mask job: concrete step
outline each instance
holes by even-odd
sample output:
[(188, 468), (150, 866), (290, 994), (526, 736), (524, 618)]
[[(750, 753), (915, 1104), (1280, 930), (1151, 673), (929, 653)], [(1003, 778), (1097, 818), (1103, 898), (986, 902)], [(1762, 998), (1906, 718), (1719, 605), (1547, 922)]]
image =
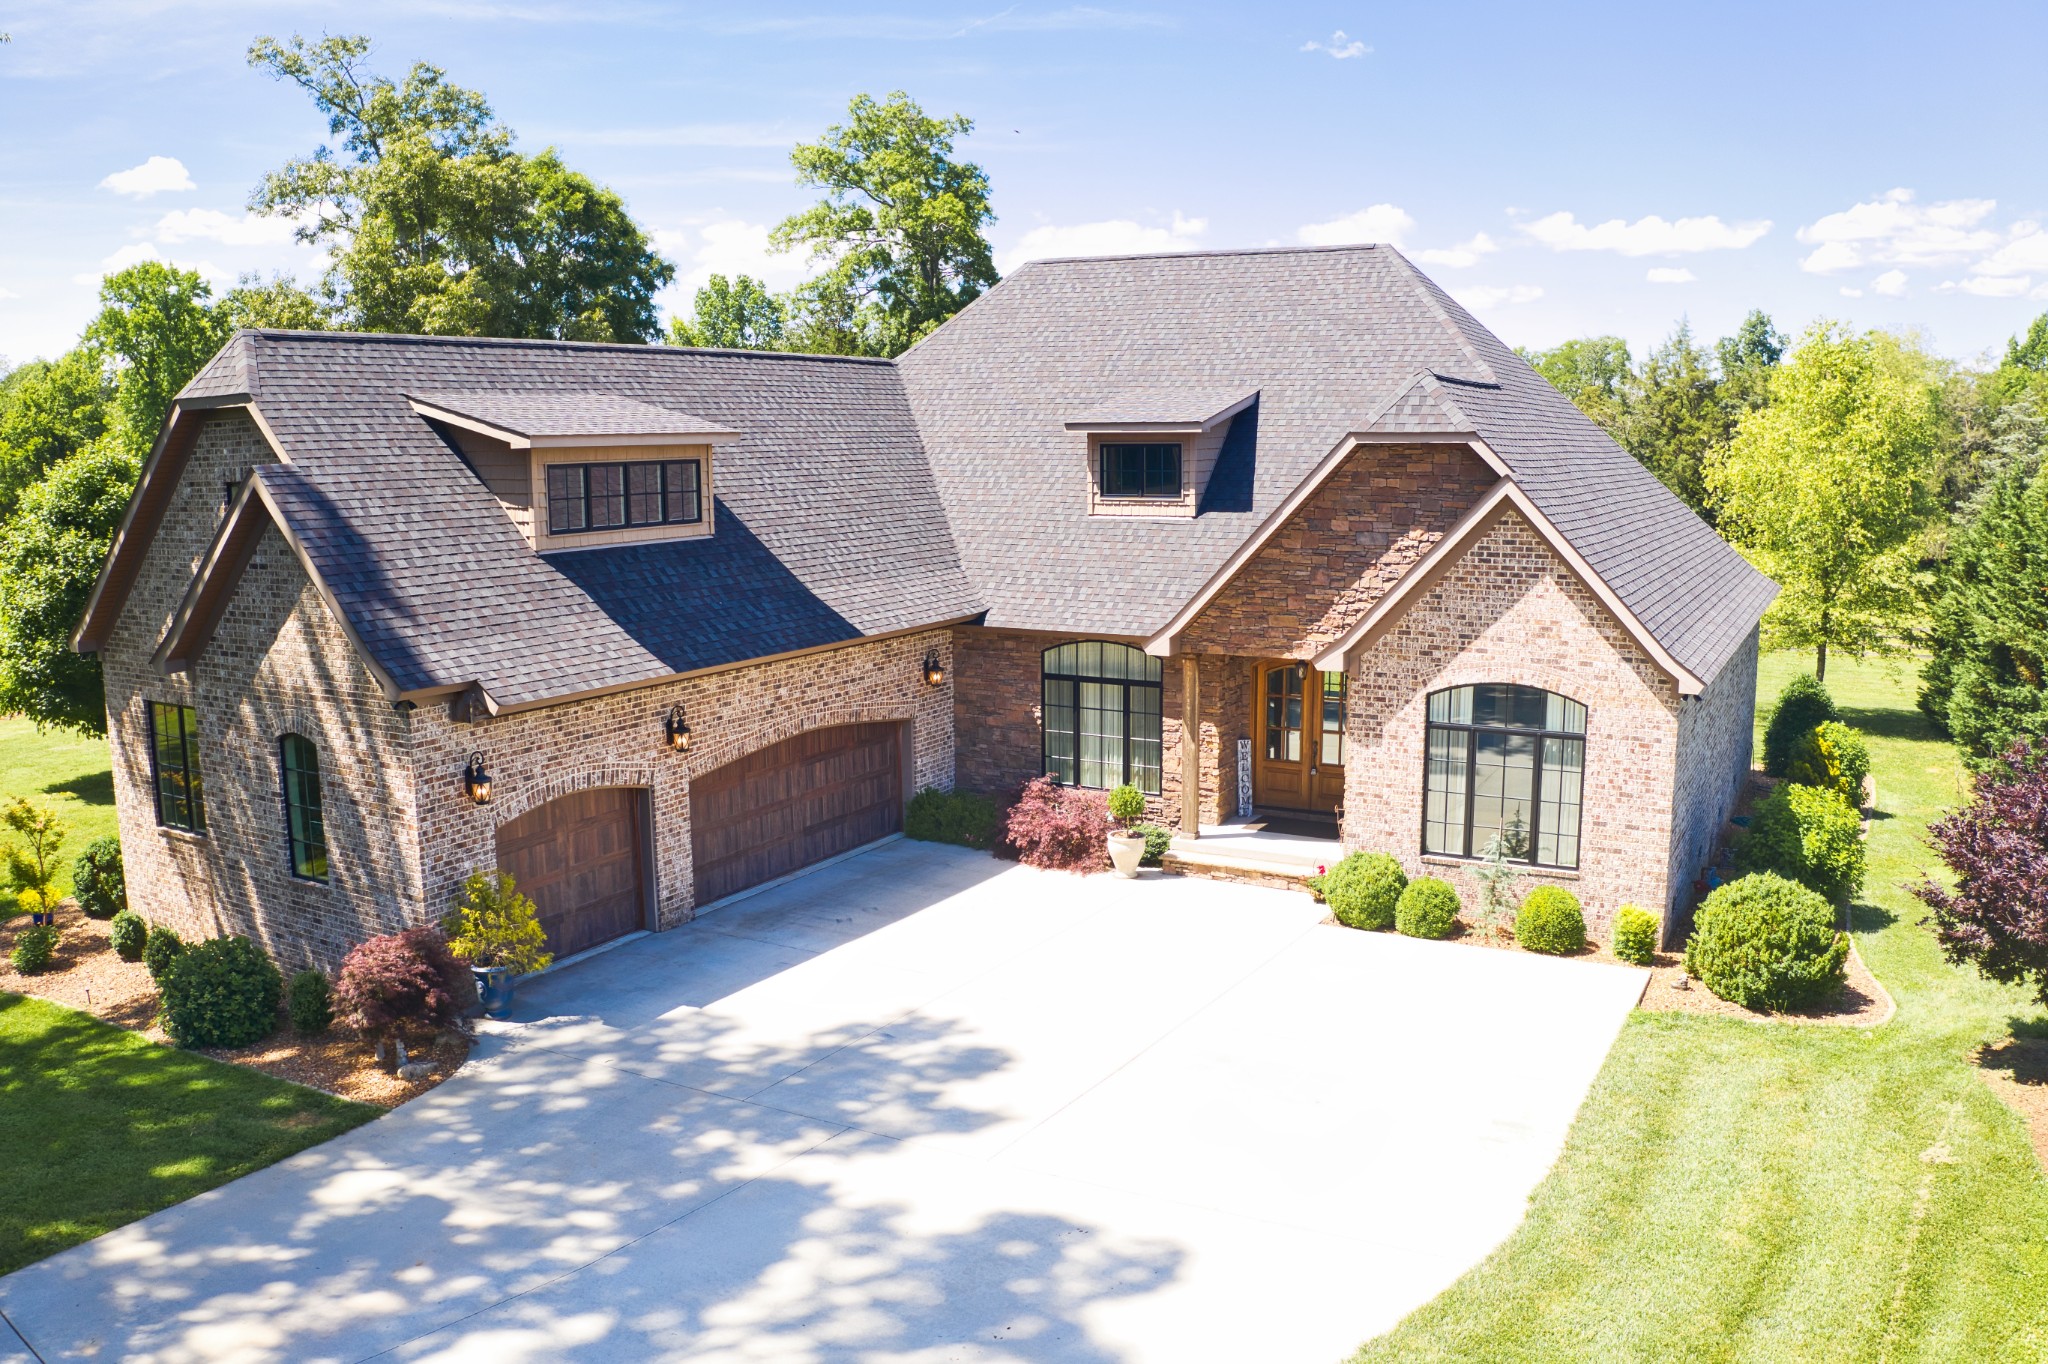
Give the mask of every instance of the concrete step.
[(1163, 857), (1160, 870), (1168, 874), (1199, 876), (1242, 883), (1292, 889), (1306, 889), (1307, 880), (1316, 874), (1314, 865), (1305, 865), (1297, 861), (1259, 858), (1239, 853), (1211, 853), (1176, 846)]

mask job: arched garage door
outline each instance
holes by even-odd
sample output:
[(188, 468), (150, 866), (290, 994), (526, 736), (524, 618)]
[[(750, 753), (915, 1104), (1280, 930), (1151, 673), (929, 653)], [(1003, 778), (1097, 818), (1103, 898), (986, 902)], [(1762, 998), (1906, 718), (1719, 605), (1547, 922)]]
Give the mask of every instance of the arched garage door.
[(559, 797), (499, 827), (496, 837), (498, 867), (512, 874), (520, 890), (534, 901), (551, 952), (560, 958), (646, 926), (646, 897), (641, 835), (643, 793), (638, 788), (593, 788)]
[(809, 731), (713, 770), (693, 781), (690, 787), (695, 900), (699, 906), (898, 831), (902, 812), (901, 725), (891, 723), (836, 726)]

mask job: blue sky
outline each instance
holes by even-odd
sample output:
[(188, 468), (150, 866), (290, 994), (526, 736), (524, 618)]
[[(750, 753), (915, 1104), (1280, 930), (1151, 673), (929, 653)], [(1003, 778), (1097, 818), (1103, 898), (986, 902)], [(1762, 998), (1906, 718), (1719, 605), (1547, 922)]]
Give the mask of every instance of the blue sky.
[(571, 163), (621, 192), (683, 276), (664, 303), (687, 311), (689, 291), (713, 270), (759, 273), (780, 288), (802, 276), (802, 260), (763, 253), (766, 227), (809, 201), (788, 174), (787, 147), (832, 123), (855, 91), (907, 90), (933, 113), (964, 112), (979, 125), (961, 149), (993, 177), (998, 264), (1049, 255), (1392, 239), (1512, 344), (1546, 345), (1573, 335), (1615, 331), (1641, 353), (1684, 316), (1711, 338), (1760, 305), (1792, 331), (1821, 316), (1922, 332), (1940, 353), (1973, 360), (2048, 307), (2048, 178), (2041, 163), (2048, 8), (2037, 4), (1401, 5), (1059, 5), (659, 4), (612, 0), (362, 0), (346, 5), (45, 0), (0, 7), (0, 249), (0, 353), (15, 361), (64, 349), (91, 313), (99, 274), (149, 254), (202, 269), (224, 284), (243, 270), (317, 272), (313, 254), (241, 207), (262, 172), (317, 145), (326, 129), (307, 99), (244, 64), (256, 34), (367, 32), (389, 73), (423, 57), (489, 97), (529, 150), (554, 143)]

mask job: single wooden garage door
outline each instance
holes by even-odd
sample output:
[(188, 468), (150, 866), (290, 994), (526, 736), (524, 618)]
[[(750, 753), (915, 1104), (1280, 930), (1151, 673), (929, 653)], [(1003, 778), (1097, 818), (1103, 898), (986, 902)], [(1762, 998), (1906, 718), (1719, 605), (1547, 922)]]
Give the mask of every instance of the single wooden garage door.
[(520, 890), (534, 901), (551, 952), (560, 958), (646, 926), (641, 843), (641, 791), (636, 788), (595, 788), (559, 797), (498, 828), (496, 839), (498, 867), (512, 874)]
[(902, 782), (898, 724), (839, 725), (810, 731), (717, 768), (692, 782), (690, 790), (696, 904), (701, 905), (898, 831), (901, 823)]

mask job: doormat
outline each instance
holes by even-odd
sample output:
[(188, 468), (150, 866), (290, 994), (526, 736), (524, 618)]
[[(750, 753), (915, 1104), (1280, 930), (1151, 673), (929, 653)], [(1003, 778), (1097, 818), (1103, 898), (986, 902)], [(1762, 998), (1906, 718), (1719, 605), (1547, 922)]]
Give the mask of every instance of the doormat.
[(1277, 834), (1330, 840), (1334, 840), (1340, 835), (1337, 820), (1300, 816), (1268, 816), (1259, 821), (1260, 831)]

